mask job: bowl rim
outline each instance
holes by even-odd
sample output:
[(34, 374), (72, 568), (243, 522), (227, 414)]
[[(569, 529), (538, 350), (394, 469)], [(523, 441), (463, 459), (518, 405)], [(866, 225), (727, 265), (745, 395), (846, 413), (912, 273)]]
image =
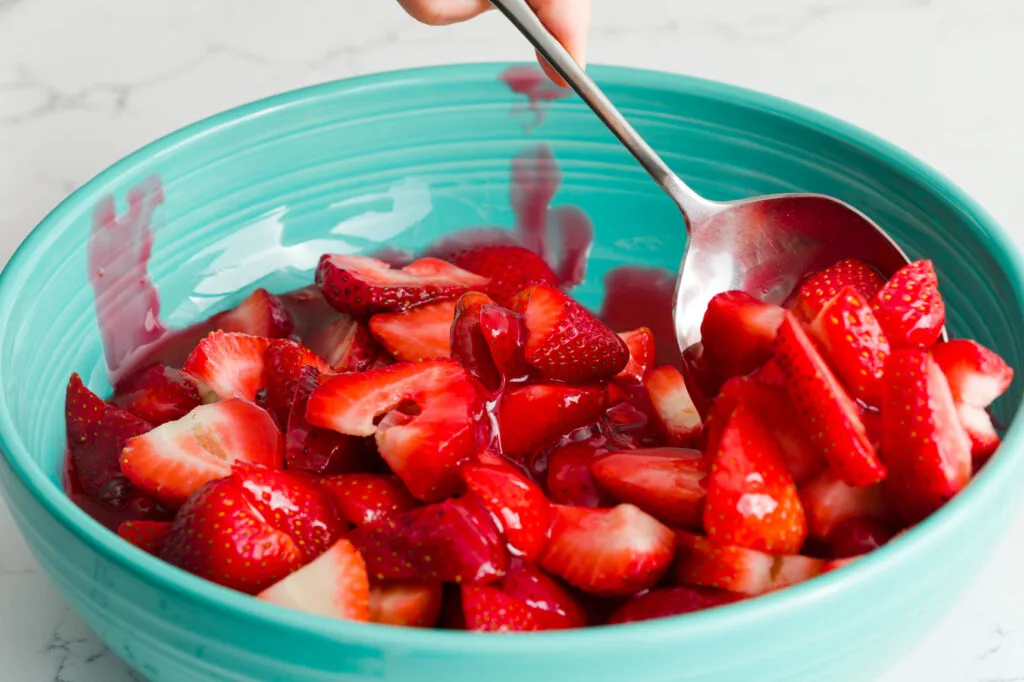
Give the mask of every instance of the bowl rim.
[[(291, 628), (349, 644), (451, 653), (471, 645), (475, 654), (507, 655), (557, 653), (608, 646), (648, 646), (697, 634), (703, 637), (729, 631), (733, 626), (776, 619), (857, 584), (863, 584), (909, 560), (912, 553), (937, 543), (945, 529), (955, 528), (959, 510), (984, 504), (986, 498), (1009, 486), (1024, 467), (1024, 407), (1018, 408), (1007, 430), (1001, 450), (964, 491), (912, 530), (840, 571), (762, 597), (686, 615), (624, 625), (538, 633), (525, 637), (482, 637), (459, 631), (394, 627), (326, 618), (281, 608), (186, 573), (121, 540), (77, 507), (32, 459), (15, 426), (4, 392), (0, 392), (0, 451), (20, 482), (53, 518), (104, 559), (166, 594), (170, 593), (209, 609), (251, 619), (262, 627)], [(43, 255), (45, 242), (58, 236), (66, 217), (90, 209), (97, 195), (132, 174), (137, 166), (206, 135), (275, 109), (303, 106), (322, 97), (355, 94), (364, 90), (401, 87), (410, 82), (492, 81), (501, 70), (529, 62), (484, 62), (468, 64), (451, 64), (381, 72), (322, 83), (278, 94), (218, 113), (156, 139), (106, 168), (63, 200), (25, 238), (0, 275), (0, 321), (10, 315), (14, 298)], [(1024, 300), (1024, 260), (1011, 238), (982, 207), (942, 174), (904, 150), (856, 126), (806, 106), (738, 86), (669, 72), (594, 64), (588, 70), (599, 83), (654, 89), (699, 97), (722, 104), (757, 109), (842, 140), (888, 164), (893, 170), (927, 187), (946, 204), (962, 214), (1006, 274), (1019, 300)], [(8, 332), (0, 325), (0, 344)]]

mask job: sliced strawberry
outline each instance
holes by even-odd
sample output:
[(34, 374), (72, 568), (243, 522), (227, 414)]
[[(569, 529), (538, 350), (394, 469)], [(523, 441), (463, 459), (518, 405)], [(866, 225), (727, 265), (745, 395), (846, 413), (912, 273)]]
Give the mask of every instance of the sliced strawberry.
[(349, 255), (326, 254), (321, 257), (316, 273), (316, 281), (328, 302), (340, 312), (362, 318), (377, 313), (398, 311), (437, 299), (454, 298), (468, 290), (485, 288), (490, 280), (434, 258), (422, 258), (400, 269), (394, 269), (386, 263), (369, 257)]
[(721, 383), (733, 376), (745, 375), (755, 370), (771, 357), (773, 341), (785, 313), (784, 309), (778, 306), (765, 303), (743, 291), (728, 291), (715, 295), (709, 303), (701, 325), (701, 341), (703, 345), (703, 359), (713, 370)]
[(653, 333), (647, 327), (642, 327), (635, 330), (618, 334), (629, 350), (629, 360), (625, 368), (615, 376), (616, 380), (636, 382), (642, 382), (648, 370), (654, 363), (656, 351)]
[(547, 378), (577, 383), (585, 383), (611, 377), (623, 370), (629, 361), (629, 351), (624, 342), (592, 314), (563, 292), (548, 285), (534, 285), (517, 294), (513, 310), (523, 315), (527, 333), (525, 349), (525, 360)]
[(170, 533), (172, 523), (165, 521), (126, 521), (118, 527), (117, 532), (120, 537), (143, 550), (155, 556), (159, 556)]
[(893, 530), (885, 523), (875, 518), (869, 517), (849, 518), (835, 527), (829, 539), (828, 545), (830, 556), (835, 559), (839, 559), (860, 556), (880, 547), (890, 540), (893, 536)]
[(281, 435), (268, 413), (251, 403), (236, 398), (197, 407), (182, 419), (164, 424), (144, 434), (133, 437), (127, 441), (120, 457), (121, 469), (131, 482), (171, 506), (181, 505), (191, 494), (210, 481), (228, 476), (235, 462), (245, 462), (280, 469), (283, 465), (283, 444)]
[(955, 402), (979, 408), (989, 407), (1012, 383), (1014, 372), (999, 355), (972, 340), (954, 340), (936, 344), (932, 350), (932, 356), (945, 375)]
[(579, 507), (554, 506), (550, 538), (541, 559), (542, 568), (584, 591), (601, 596), (626, 596), (654, 586), (668, 569), (674, 553), (675, 538), (671, 530), (633, 505), (623, 504), (609, 510), (598, 510)]
[(303, 555), (296, 543), (287, 533), (270, 525), (250, 502), (251, 497), (240, 477), (230, 476), (209, 483), (198, 490), (179, 511), (160, 556), (169, 563), (211, 581), (248, 594), (257, 594), (299, 568), (303, 562)]
[(608, 453), (594, 459), (589, 470), (601, 486), (621, 502), (632, 504), (664, 523), (676, 527), (700, 527), (707, 488), (707, 467), (700, 451), (675, 448), (652, 448)]
[(889, 505), (901, 520), (909, 524), (918, 522), (939, 508), (967, 484), (971, 475), (971, 445), (957, 414), (950, 387), (940, 368), (927, 351), (915, 349), (901, 349), (893, 352), (886, 367), (886, 383), (882, 406), (883, 424), (882, 452), (890, 473), (883, 484), (883, 492)]
[(596, 441), (585, 441), (567, 444), (552, 451), (548, 458), (546, 484), (550, 499), (557, 504), (591, 508), (613, 507), (616, 503), (615, 499), (598, 484), (591, 471), (591, 465), (597, 456), (620, 449), (601, 437)]
[(676, 581), (681, 584), (721, 589), (752, 596), (795, 584), (814, 577), (821, 573), (825, 564), (823, 560), (800, 555), (786, 555), (774, 556), (754, 549), (718, 544), (706, 538), (683, 531), (677, 531), (677, 560), (674, 568)]
[(180, 418), (202, 403), (196, 384), (183, 376), (180, 371), (161, 364), (151, 364), (125, 381), (119, 383), (110, 402), (118, 407), (129, 412), (153, 425), (157, 425)]
[(665, 366), (651, 371), (644, 380), (644, 385), (647, 391), (654, 411), (655, 423), (665, 444), (674, 447), (690, 447), (696, 444), (702, 429), (701, 417), (692, 399), (682, 374), (675, 367)]
[(735, 602), (741, 599), (740, 595), (722, 590), (683, 586), (679, 587), (655, 589), (632, 598), (616, 610), (608, 621), (609, 625), (648, 620), (685, 614)]
[(455, 314), (456, 300), (450, 299), (417, 306), (403, 311), (392, 313), (379, 313), (370, 318), (369, 325), (372, 335), (396, 360), (413, 362), (428, 359), (451, 357), (451, 329)]
[(91, 496), (99, 496), (108, 482), (124, 479), (119, 464), (120, 453), (126, 443), (134, 437), (148, 432), (153, 428), (150, 424), (121, 409), (109, 405), (85, 387), (78, 374), (72, 374), (67, 387), (65, 408), (67, 443), (78, 481), (84, 493)]
[(501, 450), (505, 456), (517, 461), (528, 462), (540, 448), (554, 443), (562, 437), (577, 428), (594, 422), (603, 414), (606, 406), (607, 394), (603, 388), (575, 386), (560, 384), (534, 384), (508, 390), (502, 398), (497, 411), (500, 426)]
[(284, 607), (316, 615), (360, 621), (370, 620), (370, 589), (365, 563), (350, 541), (341, 538), (318, 558), (258, 594), (259, 599)]
[(881, 403), (883, 373), (885, 362), (890, 352), (890, 345), (866, 298), (853, 288), (846, 287), (836, 298), (825, 304), (817, 318), (810, 324), (809, 331), (821, 345), (823, 353), (836, 373), (849, 389), (852, 396), (869, 405), (877, 406)]
[(999, 447), (1001, 440), (988, 413), (984, 408), (980, 408), (965, 404), (959, 404), (956, 409), (961, 423), (970, 440), (972, 457), (975, 469), (986, 462)]
[(521, 600), (542, 613), (534, 616), (545, 625), (545, 629), (557, 629), (583, 627), (587, 624), (587, 616), (581, 604), (570, 594), (568, 590), (554, 579), (537, 569), (526, 565), (521, 565), (511, 569), (502, 579), (500, 585), (503, 591)]
[(369, 597), (370, 621), (375, 623), (398, 626), (431, 628), (437, 624), (442, 606), (442, 584), (438, 582), (387, 582), (370, 586)]
[(235, 308), (215, 316), (212, 322), (214, 327), (225, 332), (241, 333), (253, 336), (269, 338), (286, 338), (291, 335), (295, 327), (293, 319), (281, 299), (259, 287)]
[(331, 378), (314, 391), (307, 404), (306, 417), (310, 424), (354, 436), (375, 436), (379, 453), (417, 499), (428, 502), (451, 496), (459, 487), (458, 465), (473, 456), (479, 448), (480, 398), (468, 374), (457, 362), (450, 360), (435, 360), (418, 363), (404, 363), (359, 374), (342, 374)]
[(733, 413), (723, 433), (710, 472), (704, 516), (704, 526), (709, 539), (720, 544), (741, 546), (770, 553), (785, 554), (797, 553), (802, 546), (807, 532), (805, 517), (796, 488), (776, 441), (756, 413), (741, 404)]
[(824, 574), (847, 566), (861, 557), (854, 556), (850, 557), (837, 559), (832, 559), (828, 561), (823, 565), (821, 573)]
[(560, 281), (545, 260), (534, 252), (521, 246), (507, 245), (486, 245), (467, 248), (453, 254), (447, 260), (462, 269), (489, 278), (489, 282), (483, 290), (502, 305), (508, 305), (516, 294), (531, 285), (542, 284), (557, 287)]
[(549, 502), (537, 485), (508, 466), (499, 467), (482, 464), (466, 464), (461, 469), (468, 494), (477, 498), (499, 522), (511, 550), (528, 561), (536, 561), (546, 542), (550, 518)]
[(499, 373), (508, 381), (523, 379), (530, 375), (532, 371), (525, 358), (525, 350), (527, 333), (523, 316), (497, 305), (484, 305), (480, 310), (480, 323), (485, 342), (489, 348), (492, 359)]
[(355, 526), (360, 526), (375, 523), (387, 518), (409, 511), (419, 506), (398, 477), (391, 475), (360, 473), (349, 473), (321, 479), (321, 484), (333, 501), (342, 518)]
[(871, 302), (874, 313), (893, 349), (909, 347), (930, 347), (938, 340), (945, 322), (945, 307), (939, 291), (937, 277), (931, 261), (921, 260), (904, 266), (877, 292)]
[(776, 358), (772, 357), (754, 373), (749, 377), (758, 383), (775, 387), (784, 388), (785, 384), (786, 378)]
[(780, 328), (776, 346), (777, 359), (786, 377), (786, 386), (800, 422), (818, 451), (847, 484), (866, 487), (885, 478), (886, 471), (866, 433), (857, 406), (843, 388), (793, 315), (788, 313)]
[(185, 373), (200, 382), (200, 389), (206, 399), (215, 398), (225, 399), (236, 398), (253, 401), (262, 385), (265, 353), (271, 343), (270, 339), (243, 334), (217, 331), (210, 334), (199, 343), (186, 360), (184, 366)]
[(819, 540), (827, 540), (837, 526), (850, 519), (866, 517), (885, 518), (887, 513), (879, 485), (864, 487), (849, 486), (831, 470), (826, 470), (800, 488), (800, 495), (807, 521), (810, 537)]
[(516, 632), (539, 631), (546, 629), (537, 617), (544, 613), (533, 608), (524, 601), (513, 596), (496, 587), (481, 585), (463, 585), (461, 602), (463, 610), (466, 630), (481, 632)]
[(293, 403), (303, 375), (302, 371), (303, 367), (314, 367), (320, 372), (331, 373), (331, 367), (310, 350), (291, 340), (276, 340), (269, 344), (264, 354), (264, 364), (261, 382), (265, 390), (264, 405), (281, 428), (286, 428)]
[(485, 294), (477, 292), (469, 292), (461, 296), (455, 305), (454, 318), (450, 325), (450, 333), (449, 337), (451, 357), (459, 362), (481, 385), (484, 389), (492, 394), (498, 393), (504, 386), (504, 376), (493, 357), (481, 321), (481, 313), (484, 307), (493, 305), (493, 300)]
[(376, 359), (380, 349), (372, 336), (368, 327), (365, 323), (347, 315), (340, 315), (337, 319), (321, 328), (309, 341), (309, 349), (325, 360), (336, 372), (360, 372), (368, 370)]
[(874, 269), (861, 261), (854, 259), (846, 259), (812, 275), (801, 284), (795, 296), (793, 312), (802, 321), (809, 322), (817, 318), (823, 307), (834, 299), (844, 288), (852, 288), (866, 299), (871, 299), (886, 282)]
[(366, 561), (370, 577), (376, 581), (391, 580), (422, 580), (452, 582), (487, 582), (499, 577), (505, 572), (507, 557), (499, 532), (486, 509), (473, 499), (448, 500), (412, 510), (354, 530), (349, 536)]

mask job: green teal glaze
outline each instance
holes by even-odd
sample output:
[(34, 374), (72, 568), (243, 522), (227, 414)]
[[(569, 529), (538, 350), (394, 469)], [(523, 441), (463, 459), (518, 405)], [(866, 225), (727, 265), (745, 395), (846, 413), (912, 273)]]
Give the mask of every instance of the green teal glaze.
[[(677, 267), (684, 242), (679, 213), (583, 106), (572, 98), (554, 103), (530, 135), (508, 109), (524, 103), (497, 80), (503, 65), (473, 65), (381, 74), (297, 91), (222, 114), (163, 138), (111, 167), (66, 200), (31, 234), (0, 277), (0, 480), (19, 529), (62, 595), (116, 652), (154, 682), (187, 680), (511, 681), (678, 682), (867, 681), (905, 653), (955, 600), (1000, 538), (1019, 500), (1024, 454), (1020, 380), (998, 406), (997, 414), (1010, 428), (1001, 451), (964, 493), (912, 532), (850, 567), (777, 594), (693, 615), (621, 627), (521, 636), (486, 636), (362, 625), (284, 611), (182, 573), (126, 544), (81, 513), (60, 491), (58, 472), (63, 450), (62, 403), (67, 376), (77, 370), (95, 391), (108, 389), (86, 270), (85, 249), (92, 207), (111, 191), (123, 206), (126, 191), (152, 173), (162, 176), (166, 192), (151, 271), (163, 295), (164, 319), (178, 326), (237, 299), (258, 282), (279, 291), (308, 282), (316, 256), (324, 250), (363, 252), (382, 242), (416, 248), (455, 228), (485, 224), (510, 226), (510, 158), (538, 140), (549, 141), (564, 175), (555, 205), (578, 204), (593, 218), (598, 238), (590, 275), (582, 290), (589, 304), (600, 302), (602, 272), (624, 261)], [(1024, 267), (1010, 240), (983, 210), (939, 174), (897, 148), (835, 119), (768, 96), (675, 75), (595, 66), (591, 72), (642, 133), (697, 190), (715, 199), (785, 191), (827, 192), (851, 203), (884, 225), (912, 255), (932, 257), (938, 266), (953, 335), (974, 335), (1018, 368), (1024, 367)]]

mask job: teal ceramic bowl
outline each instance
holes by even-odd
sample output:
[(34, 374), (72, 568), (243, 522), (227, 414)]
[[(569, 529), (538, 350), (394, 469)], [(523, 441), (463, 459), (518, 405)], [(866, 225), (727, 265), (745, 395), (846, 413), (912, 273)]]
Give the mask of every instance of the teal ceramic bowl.
[[(1020, 380), (995, 411), (1008, 428), (1003, 448), (966, 491), (918, 528), (850, 567), (776, 594), (697, 614), (632, 625), (520, 636), (487, 636), (350, 623), (289, 612), (190, 576), (122, 542), (74, 506), (62, 493), (59, 473), (64, 445), (62, 406), (67, 376), (77, 370), (94, 391), (110, 390), (87, 271), (86, 247), (94, 207), (112, 194), (123, 207), (128, 190), (156, 173), (162, 179), (167, 199), (158, 211), (150, 272), (161, 293), (163, 321), (179, 327), (237, 301), (258, 283), (280, 292), (307, 283), (321, 251), (369, 252), (387, 244), (417, 250), (449, 231), (476, 225), (513, 226), (509, 171), (513, 158), (546, 141), (562, 171), (554, 206), (579, 206), (593, 221), (596, 238), (587, 281), (579, 290), (587, 304), (600, 304), (604, 271), (623, 262), (677, 268), (685, 241), (677, 209), (575, 98), (549, 102), (542, 122), (500, 79), (503, 65), (475, 65), (397, 72), (332, 83), (272, 98), (208, 119), (158, 141), (118, 163), (78, 190), (43, 221), (20, 248), (0, 279), (0, 435), (3, 495), (36, 558), (73, 609), (128, 663), (151, 681), (305, 680), (492, 682), (684, 682), (870, 680), (909, 650), (959, 595), (999, 540), (1020, 498), (1024, 451)], [(593, 76), (666, 160), (703, 194), (721, 199), (788, 191), (823, 192), (851, 203), (885, 226), (911, 255), (934, 258), (942, 281), (952, 335), (976, 336), (1019, 369), (1024, 367), (1024, 268), (1010, 240), (981, 208), (940, 175), (904, 152), (847, 124), (790, 103), (724, 85), (659, 73), (595, 66)]]

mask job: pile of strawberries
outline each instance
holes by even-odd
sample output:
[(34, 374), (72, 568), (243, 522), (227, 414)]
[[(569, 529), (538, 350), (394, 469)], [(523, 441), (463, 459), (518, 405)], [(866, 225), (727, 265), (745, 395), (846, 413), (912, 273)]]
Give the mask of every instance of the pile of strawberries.
[(399, 625), (494, 631), (544, 630), (640, 620), (709, 608), (803, 581), (864, 554), (928, 515), (963, 488), (1000, 441), (986, 409), (1009, 385), (1013, 372), (998, 356), (972, 341), (939, 342), (945, 314), (934, 271), (927, 260), (908, 265), (887, 282), (862, 263), (844, 260), (806, 280), (786, 307), (770, 305), (737, 291), (714, 298), (702, 325), (703, 343), (685, 351), (683, 367), (654, 366), (655, 338), (646, 327), (617, 334), (566, 294), (544, 260), (520, 246), (467, 247), (442, 259), (422, 258), (399, 268), (367, 257), (324, 255), (308, 296), (322, 296), (337, 314), (302, 339), (283, 301), (261, 289), (219, 317), (180, 368), (151, 363), (102, 401), (73, 376), (67, 394), (68, 463), (78, 490), (112, 509), (126, 510), (118, 534), (178, 568), (273, 603), (321, 615)]

